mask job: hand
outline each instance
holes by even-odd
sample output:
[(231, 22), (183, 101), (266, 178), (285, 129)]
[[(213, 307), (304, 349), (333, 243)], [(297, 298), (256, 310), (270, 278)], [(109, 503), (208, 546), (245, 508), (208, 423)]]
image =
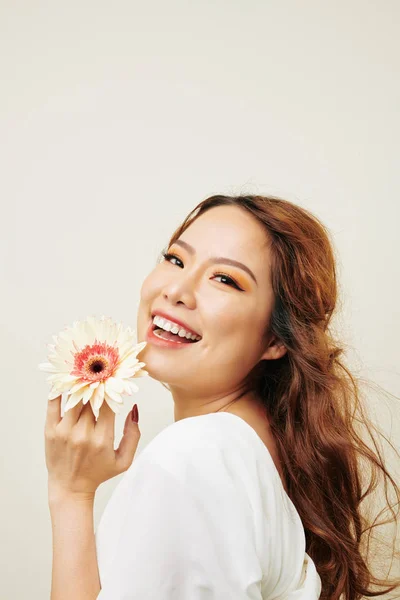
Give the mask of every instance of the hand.
[(45, 429), (45, 444), (46, 464), (49, 476), (49, 501), (64, 495), (85, 498), (92, 498), (101, 483), (127, 470), (132, 463), (141, 435), (137, 424), (132, 421), (129, 411), (125, 423), (123, 436), (118, 449), (114, 451), (114, 434), (115, 414), (105, 400), (101, 407), (97, 423), (89, 402), (84, 406), (81, 402), (69, 410), (61, 417), (61, 396), (48, 401)]

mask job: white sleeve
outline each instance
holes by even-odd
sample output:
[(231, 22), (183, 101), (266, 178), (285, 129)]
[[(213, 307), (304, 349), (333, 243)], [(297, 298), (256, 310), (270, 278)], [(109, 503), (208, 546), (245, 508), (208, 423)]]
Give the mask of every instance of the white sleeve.
[(260, 581), (262, 576), (252, 545), (248, 515), (235, 497), (231, 476), (227, 473), (225, 482), (222, 463), (216, 460), (210, 477), (203, 477), (205, 464), (196, 472), (195, 466), (188, 464), (188, 480), (182, 481), (162, 466), (146, 458), (131, 473), (127, 472), (115, 496), (110, 499), (96, 533), (101, 590), (97, 600), (228, 600), (261, 600)]

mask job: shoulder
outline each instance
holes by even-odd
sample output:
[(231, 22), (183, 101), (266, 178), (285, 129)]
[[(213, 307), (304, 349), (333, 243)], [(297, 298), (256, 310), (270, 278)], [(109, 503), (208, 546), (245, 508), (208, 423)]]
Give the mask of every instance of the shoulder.
[(157, 434), (149, 444), (145, 447), (140, 456), (161, 460), (166, 463), (170, 458), (177, 459), (188, 459), (191, 455), (193, 458), (198, 454), (212, 449), (215, 451), (231, 445), (234, 439), (235, 435), (232, 425), (223, 419), (219, 419), (221, 413), (210, 413), (208, 414), (185, 418), (170, 424)]
[(239, 418), (225, 413), (210, 413), (204, 415), (189, 417), (173, 423), (161, 431), (144, 449), (138, 457), (138, 461), (156, 463), (164, 469), (177, 477), (187, 480), (192, 475), (198, 477), (202, 472), (205, 477), (212, 478), (213, 474), (226, 475), (239, 475), (244, 470), (248, 470), (248, 464), (253, 462), (258, 449), (253, 437), (239, 421)]

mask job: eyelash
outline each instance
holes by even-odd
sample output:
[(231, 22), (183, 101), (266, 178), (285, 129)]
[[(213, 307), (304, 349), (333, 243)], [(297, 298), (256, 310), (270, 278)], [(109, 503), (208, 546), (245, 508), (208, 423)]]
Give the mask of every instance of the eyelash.
[[(224, 284), (229, 286), (234, 287), (240, 291), (244, 291), (239, 286), (235, 280), (231, 277), (223, 273), (214, 273), (213, 276), (221, 276), (227, 279), (235, 285), (229, 284)], [(164, 253), (163, 251), (162, 255), (165, 260), (169, 262), (170, 262), (171, 258), (175, 258), (181, 262), (183, 264), (182, 260), (176, 255), (171, 253)]]

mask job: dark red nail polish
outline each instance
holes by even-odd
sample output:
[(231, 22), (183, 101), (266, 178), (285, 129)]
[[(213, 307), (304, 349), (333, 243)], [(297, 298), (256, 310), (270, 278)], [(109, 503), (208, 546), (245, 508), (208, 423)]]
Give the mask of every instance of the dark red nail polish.
[(131, 415), (132, 419), (135, 423), (138, 423), (139, 419), (138, 409), (137, 404), (135, 404), (132, 409)]

